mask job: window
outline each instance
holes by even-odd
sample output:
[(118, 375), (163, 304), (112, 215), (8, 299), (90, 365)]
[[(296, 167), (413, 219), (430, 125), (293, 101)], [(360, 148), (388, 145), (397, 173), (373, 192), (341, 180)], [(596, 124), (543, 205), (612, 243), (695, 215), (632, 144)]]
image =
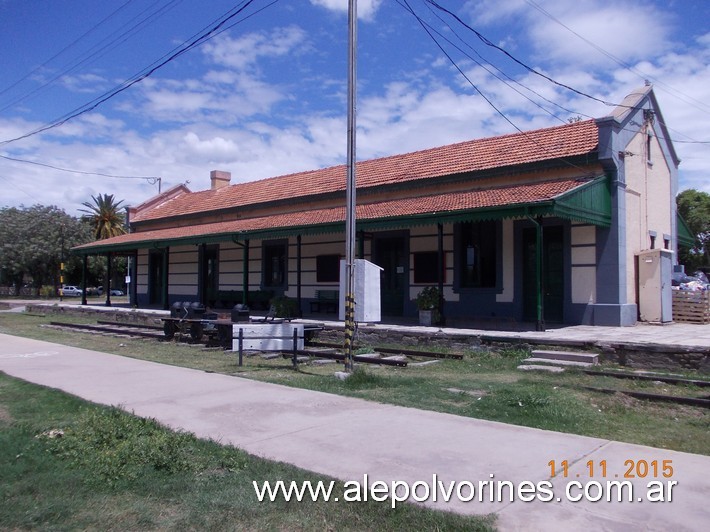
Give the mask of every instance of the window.
[(263, 244), (262, 265), (262, 283), (264, 287), (270, 287), (274, 288), (283, 287), (285, 288), (287, 283), (287, 241), (271, 241)]
[(497, 254), (498, 224), (494, 221), (485, 221), (481, 222), (468, 222), (459, 224), (458, 238), (457, 240), (459, 287), (483, 287), (488, 288), (495, 287), (497, 282)]
[(316, 257), (316, 278), (317, 282), (339, 282), (340, 266), (340, 255), (336, 254), (332, 254), (330, 255), (320, 255)]
[[(438, 255), (438, 251), (428, 251), (426, 252), (417, 252), (413, 253), (414, 279), (414, 283), (435, 283), (439, 281), (439, 276), (437, 275)], [(442, 272), (442, 282), (445, 282), (445, 265)]]

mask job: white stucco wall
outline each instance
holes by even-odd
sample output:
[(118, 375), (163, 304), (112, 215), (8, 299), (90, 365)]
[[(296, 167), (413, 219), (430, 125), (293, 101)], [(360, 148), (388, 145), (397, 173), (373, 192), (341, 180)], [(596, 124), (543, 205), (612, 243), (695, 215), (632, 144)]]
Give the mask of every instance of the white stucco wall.
[(144, 295), (148, 293), (148, 258), (149, 254), (147, 249), (140, 249), (137, 253), (135, 280), (136, 284), (136, 293), (140, 295)]
[(572, 225), (570, 231), (571, 253), (571, 301), (575, 304), (593, 304), (596, 300), (596, 271), (597, 267), (596, 248), (596, 227), (591, 225)]
[(501, 303), (509, 303), (514, 301), (515, 256), (514, 251), (514, 231), (513, 233), (514, 221), (511, 219), (504, 219), (502, 223), (502, 292), (496, 295), (496, 302)]
[(671, 235), (673, 225), (673, 196), (671, 172), (665, 159), (655, 132), (649, 128), (651, 135), (649, 143), (646, 132), (641, 132), (634, 137), (627, 147), (627, 154), (625, 158), (627, 225), (627, 300), (633, 303), (636, 299), (636, 289), (637, 281), (635, 272), (636, 256), (639, 252), (650, 249), (651, 245), (650, 234), (655, 233), (655, 248), (664, 248), (664, 235)]
[[(432, 283), (414, 283), (414, 258), (413, 254), (419, 252), (438, 251), (438, 231), (435, 225), (419, 226), (410, 229), (409, 254), (409, 299), (414, 300), (422, 289)], [(443, 249), (445, 256), (445, 277), (443, 285), (444, 290), (443, 293), (445, 301), (453, 302), (459, 301), (460, 297), (458, 293), (454, 293), (453, 289), (454, 267), (454, 255), (453, 224), (444, 224), (443, 229)]]
[(197, 296), (198, 286), (198, 247), (193, 245), (191, 246), (179, 246), (171, 248), (169, 255), (168, 281), (171, 295)]

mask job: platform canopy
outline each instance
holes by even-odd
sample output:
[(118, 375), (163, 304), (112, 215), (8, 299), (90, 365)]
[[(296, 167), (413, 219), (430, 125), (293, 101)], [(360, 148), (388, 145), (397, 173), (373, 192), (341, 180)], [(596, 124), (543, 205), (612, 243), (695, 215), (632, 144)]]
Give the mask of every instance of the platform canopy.
[[(485, 188), (368, 203), (364, 201), (357, 205), (357, 230), (384, 230), (442, 223), (534, 217), (557, 217), (605, 227), (611, 224), (611, 199), (607, 176), (593, 178), (571, 178), (507, 186), (503, 185)], [(74, 253), (85, 255), (126, 252), (140, 249), (163, 248), (181, 245), (238, 242), (248, 239), (267, 239), (310, 234), (341, 233), (345, 231), (345, 206), (325, 208), (315, 208), (264, 216), (135, 232), (79, 246), (72, 249)]]

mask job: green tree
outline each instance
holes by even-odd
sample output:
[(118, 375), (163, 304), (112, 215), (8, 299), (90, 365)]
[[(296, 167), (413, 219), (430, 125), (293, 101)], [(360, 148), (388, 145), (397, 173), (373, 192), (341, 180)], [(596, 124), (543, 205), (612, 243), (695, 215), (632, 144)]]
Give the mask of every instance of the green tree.
[(701, 267), (710, 266), (710, 194), (693, 189), (689, 189), (680, 193), (676, 199), (678, 211), (685, 221), (696, 238), (695, 244), (692, 248), (686, 249), (681, 248), (679, 254), (680, 262), (686, 266), (686, 271), (692, 272)]
[(92, 224), (95, 240), (101, 240), (121, 235), (126, 233), (125, 226), (125, 218), (120, 209), (123, 200), (116, 202), (112, 194), (104, 194), (102, 195), (92, 196), (93, 203), (88, 201), (81, 204), (87, 208), (80, 211), (88, 213), (84, 218)]
[[(87, 213), (83, 219), (91, 225), (95, 240), (102, 240), (121, 235), (126, 233), (125, 224), (125, 216), (120, 210), (123, 200), (117, 202), (112, 194), (92, 196), (92, 202), (85, 202), (81, 204), (87, 208), (80, 211)], [(103, 285), (104, 293), (108, 293), (112, 285), (116, 286), (117, 282), (126, 270), (126, 259), (121, 257), (116, 265), (112, 256), (108, 255), (107, 260), (111, 261), (113, 279), (109, 279), (108, 275), (104, 275)], [(100, 257), (95, 257), (95, 264), (106, 266), (106, 262)]]
[(67, 214), (62, 210), (54, 206), (35, 205), (31, 207), (13, 207), (0, 209), (0, 267), (4, 284), (20, 286), (30, 277), (36, 289), (43, 285), (58, 285), (60, 265), (64, 257), (66, 284), (77, 283), (81, 276), (81, 261), (69, 253), (69, 248), (92, 241), (90, 228), (80, 220)]

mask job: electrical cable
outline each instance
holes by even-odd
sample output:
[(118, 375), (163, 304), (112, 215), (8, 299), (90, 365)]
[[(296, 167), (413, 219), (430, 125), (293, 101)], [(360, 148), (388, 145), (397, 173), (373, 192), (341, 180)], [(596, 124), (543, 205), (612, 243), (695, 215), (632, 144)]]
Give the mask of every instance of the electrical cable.
[(710, 111), (706, 106), (706, 104), (659, 80), (649, 75), (638, 70), (612, 54), (598, 45), (578, 33), (565, 24), (543, 8), (533, 0), (525, 0), (527, 4), (534, 8), (547, 17), (598, 51), (602, 54), (627, 70), (643, 79), (652, 81), (654, 84), (665, 88), (668, 93), (673, 95), (685, 103), (692, 105), (703, 112), (710, 113)]
[[(148, 11), (148, 8), (135, 16), (117, 30), (113, 32), (103, 39), (86, 53), (78, 57), (75, 61), (34, 89), (24, 95), (20, 95), (0, 109), (0, 112), (4, 111), (16, 104), (22, 102), (47, 88), (57, 81), (75, 71), (80, 67), (93, 62), (118, 46), (165, 14), (183, 0), (172, 0), (112, 39), (111, 38), (119, 31)], [(86, 35), (99, 26), (97, 25), (84, 35)], [(97, 47), (108, 40), (106, 44), (97, 49)], [(60, 54), (56, 54), (49, 61)], [(94, 53), (88, 53), (95, 49)], [(104, 22), (102, 20), (99, 25)]]
[(45, 67), (51, 62), (63, 54), (101, 26), (135, 0), (127, 0), (127, 1), (80, 36), (64, 47), (59, 51), (23, 76), (0, 91), (0, 95), (4, 94)]
[[(125, 81), (113, 89), (50, 123), (18, 137), (6, 140), (0, 141), (0, 145), (6, 144), (27, 138), (62, 125), (68, 121), (95, 109), (100, 105), (109, 100), (150, 76), (156, 71), (184, 54), (214, 37), (227, 29), (225, 27), (228, 22), (244, 12), (255, 0), (244, 0), (241, 4), (231, 9), (224, 15), (220, 17), (198, 35), (174, 48), (172, 53), (167, 54), (139, 73)], [(254, 14), (251, 14), (227, 27), (232, 27), (250, 18)], [(262, 11), (280, 1), (274, 0), (258, 12)]]
[(15, 183), (12, 182), (10, 178), (6, 177), (7, 176), (0, 175), (0, 179), (2, 179), (6, 181), (10, 184), (10, 186), (22, 192), (29, 197), (34, 201), (36, 201), (36, 194), (32, 194), (21, 187)]
[(543, 96), (536, 91), (511, 77), (495, 65), (486, 61), (477, 50), (463, 39), (450, 24), (446, 21), (427, 4), (428, 8), (432, 14), (434, 16), (451, 31), (461, 43), (473, 52), (481, 61), (475, 59), (428, 23), (426, 23), (429, 28), (465, 56), (478, 65), (492, 76), (503, 83), (511, 89), (522, 96), (534, 105), (557, 120), (563, 123), (568, 123), (564, 119), (560, 118), (551, 111), (524, 94), (519, 90), (494, 73), (485, 65), (489, 65), (494, 69), (502, 76), (512, 83), (530, 92), (550, 104), (555, 106), (568, 113), (582, 116), (586, 118), (593, 118), (593, 117), (568, 109)]
[(517, 64), (529, 72), (546, 80), (553, 84), (584, 97), (611, 107), (629, 107), (621, 104), (611, 102), (591, 95), (560, 82), (528, 65), (514, 56), (506, 50), (492, 42), (487, 38), (464, 21), (457, 15), (439, 4), (434, 0), (422, 0), (452, 17), (461, 25), (476, 35), (485, 45), (493, 48), (502, 53)]
[(141, 179), (151, 181), (151, 184), (155, 184), (161, 177), (157, 176), (134, 176), (116, 175), (104, 173), (83, 171), (59, 167), (52, 165), (35, 161), (21, 159), (3, 155), (0, 155), (0, 158), (16, 162), (31, 164), (65, 172), (87, 175), (92, 175), (111, 178), (132, 179)]
[[(501, 47), (493, 43), (469, 25), (464, 22), (456, 15), (433, 0), (421, 0), (426, 4), (430, 5), (448, 14), (466, 28), (474, 33), (483, 43), (500, 51), (530, 72), (539, 75), (555, 84), (568, 89), (580, 95), (607, 105), (612, 105), (616, 107), (620, 107), (633, 108), (622, 104), (615, 104), (595, 97), (566, 85), (558, 82), (550, 77), (538, 72), (513, 56)], [(671, 139), (663, 139), (671, 142), (675, 142), (689, 144), (710, 144), (710, 141), (687, 140), (685, 141), (675, 141)], [(444, 24), (446, 24), (457, 37), (464, 42), (461, 38), (446, 21), (438, 17)], [(574, 113), (591, 118), (583, 113)], [(669, 131), (675, 131), (673, 130), (664, 124)], [(531, 92), (537, 93), (526, 87)], [(687, 136), (677, 131), (677, 133)], [(525, 0), (529, 2), (532, 0)]]
[(540, 149), (566, 165), (578, 170), (585, 175), (589, 175), (589, 171), (573, 163), (566, 158), (557, 156), (532, 138), (530, 134), (519, 127), (484, 94), (477, 85), (473, 83), (428, 29), (427, 26), (421, 18), (412, 8), (407, 0), (397, 0), (400, 6), (404, 7), (417, 21), (422, 27), (427, 34), (434, 42), (440, 50), (456, 69), (489, 105), (495, 112), (499, 115), (524, 137), (539, 147)]

